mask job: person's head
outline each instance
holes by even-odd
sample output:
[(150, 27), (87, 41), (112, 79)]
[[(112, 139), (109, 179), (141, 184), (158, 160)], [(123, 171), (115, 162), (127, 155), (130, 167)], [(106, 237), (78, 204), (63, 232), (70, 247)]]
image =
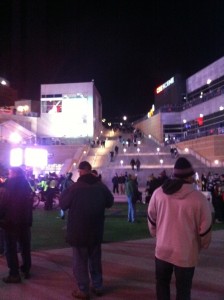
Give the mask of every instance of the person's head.
[(151, 174), (148, 178), (149, 181), (152, 181), (154, 178), (153, 174), (152, 176)]
[(162, 178), (167, 176), (166, 171), (167, 170), (163, 170), (159, 175), (159, 177), (163, 177)]
[(176, 178), (183, 179), (190, 182), (193, 182), (194, 178), (193, 177), (195, 173), (195, 172), (190, 162), (184, 157), (179, 157), (176, 162), (174, 166), (173, 173), (173, 177)]
[(136, 175), (132, 173), (131, 172), (128, 176), (128, 179), (131, 180), (136, 180)]
[(18, 167), (11, 167), (9, 170), (8, 174), (8, 178), (11, 178), (24, 176), (24, 170), (23, 172), (22, 168)]
[(82, 161), (79, 165), (78, 168), (80, 176), (90, 173), (91, 173), (92, 167), (90, 163), (86, 161)]

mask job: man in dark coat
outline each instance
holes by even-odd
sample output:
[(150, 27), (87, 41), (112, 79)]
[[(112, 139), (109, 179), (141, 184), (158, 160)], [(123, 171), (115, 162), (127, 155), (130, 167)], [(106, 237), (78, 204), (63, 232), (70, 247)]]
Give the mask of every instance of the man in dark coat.
[(80, 176), (77, 181), (68, 189), (63, 192), (60, 199), (60, 205), (63, 210), (68, 210), (67, 235), (67, 242), (73, 247), (73, 272), (78, 287), (79, 288), (72, 293), (73, 297), (81, 299), (89, 299), (89, 289), (90, 281), (89, 274), (90, 274), (93, 291), (96, 295), (102, 295), (103, 284), (101, 254), (101, 245), (103, 237), (104, 228), (105, 208), (110, 208), (114, 202), (114, 198), (107, 186), (103, 184), (101, 180), (93, 174), (91, 172), (92, 166), (86, 161), (84, 161), (79, 164), (78, 170), (79, 169)]
[(9, 169), (9, 175), (4, 186), (4, 191), (1, 198), (0, 205), (1, 224), (4, 230), (5, 244), (5, 253), (9, 271), (9, 275), (2, 280), (6, 283), (20, 283), (21, 279), (19, 271), (19, 264), (17, 252), (18, 246), (21, 253), (22, 263), (20, 270), (26, 279), (28, 279), (30, 275), (31, 261), (31, 232), (32, 220), (33, 202), (31, 196), (32, 190), (21, 168), (17, 167), (13, 167)]

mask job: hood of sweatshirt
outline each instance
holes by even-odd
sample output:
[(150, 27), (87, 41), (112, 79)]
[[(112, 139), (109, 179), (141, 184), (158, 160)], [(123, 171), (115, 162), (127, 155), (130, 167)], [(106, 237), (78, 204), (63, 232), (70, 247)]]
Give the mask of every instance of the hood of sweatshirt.
[(83, 175), (78, 178), (77, 182), (83, 182), (91, 185), (96, 183), (100, 181), (100, 179), (91, 173)]
[(162, 186), (162, 189), (164, 193), (168, 195), (172, 195), (178, 198), (183, 198), (188, 194), (194, 191), (193, 185), (192, 184), (187, 182), (182, 179), (167, 179)]

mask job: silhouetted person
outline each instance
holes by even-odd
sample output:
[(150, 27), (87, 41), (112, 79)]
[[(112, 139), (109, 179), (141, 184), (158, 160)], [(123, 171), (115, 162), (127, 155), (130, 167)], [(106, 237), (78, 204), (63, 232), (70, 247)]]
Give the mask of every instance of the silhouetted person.
[(136, 163), (134, 159), (131, 159), (130, 163), (132, 170), (134, 170)]
[[(0, 202), (0, 214), (2, 218), (1, 221), (4, 230), (5, 244), (5, 254), (9, 271), (9, 275), (2, 280), (6, 283), (20, 283), (21, 281), (20, 270), (26, 279), (30, 278), (31, 258), (31, 231), (32, 221), (33, 201), (31, 196), (32, 194), (32, 190), (26, 178), (22, 169), (18, 167), (13, 167), (9, 169), (9, 174), (4, 186), (3, 197)], [(19, 262), (17, 253), (18, 245), (21, 252), (22, 262), (21, 268), (19, 266)]]
[(90, 289), (90, 279), (93, 291), (97, 296), (101, 296), (103, 292), (103, 276), (102, 272), (101, 245), (103, 237), (105, 214), (105, 209), (111, 207), (114, 202), (114, 198), (110, 190), (91, 172), (92, 166), (86, 161), (82, 161), (78, 167), (80, 176), (77, 181), (68, 189), (62, 193), (60, 201), (61, 208), (68, 211), (67, 236), (67, 241), (71, 246), (73, 250), (73, 271), (78, 289), (72, 292), (72, 297), (80, 299), (89, 299)]

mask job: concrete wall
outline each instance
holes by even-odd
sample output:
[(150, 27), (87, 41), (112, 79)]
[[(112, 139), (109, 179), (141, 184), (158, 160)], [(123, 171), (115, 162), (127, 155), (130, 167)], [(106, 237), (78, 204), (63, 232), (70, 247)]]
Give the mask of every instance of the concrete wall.
[[(205, 116), (212, 114), (218, 111), (220, 107), (224, 105), (224, 94), (222, 94), (205, 102), (202, 101), (200, 104), (192, 106), (180, 112), (163, 112), (161, 118), (162, 121), (164, 125), (173, 124), (182, 124), (184, 119), (188, 122), (195, 120), (202, 114)], [(154, 118), (155, 116), (151, 117)]]
[(218, 160), (224, 162), (224, 135), (211, 135), (213, 136), (209, 136), (195, 139), (196, 140), (191, 140), (185, 141), (178, 143), (178, 148), (183, 151), (184, 151), (185, 148), (188, 148), (198, 154), (202, 157), (206, 159), (211, 163), (213, 164), (215, 160)]
[(145, 120), (140, 121), (135, 123), (134, 127), (141, 130), (146, 136), (150, 135), (156, 140), (161, 143), (163, 143), (163, 129), (162, 118), (162, 114), (160, 113)]
[(45, 146), (40, 146), (40, 148), (45, 149), (48, 151), (49, 155), (48, 163), (51, 164), (55, 164), (55, 163), (59, 164), (63, 164), (67, 158), (74, 158), (75, 153), (80, 150), (80, 147), (84, 149), (86, 148), (86, 145), (47, 145)]
[(187, 93), (190, 93), (200, 88), (201, 87), (206, 85), (208, 79), (212, 80), (212, 81), (217, 79), (223, 76), (224, 64), (224, 57), (222, 57), (208, 66), (207, 66), (193, 75), (188, 78), (186, 82), (187, 89)]
[(205, 102), (203, 102), (197, 105), (190, 107), (187, 109), (181, 112), (181, 118), (182, 120), (185, 119), (188, 121), (194, 120), (198, 118), (200, 114), (203, 114), (205, 116), (212, 114), (220, 110), (219, 109), (219, 108), (224, 105), (224, 94), (222, 94)]

